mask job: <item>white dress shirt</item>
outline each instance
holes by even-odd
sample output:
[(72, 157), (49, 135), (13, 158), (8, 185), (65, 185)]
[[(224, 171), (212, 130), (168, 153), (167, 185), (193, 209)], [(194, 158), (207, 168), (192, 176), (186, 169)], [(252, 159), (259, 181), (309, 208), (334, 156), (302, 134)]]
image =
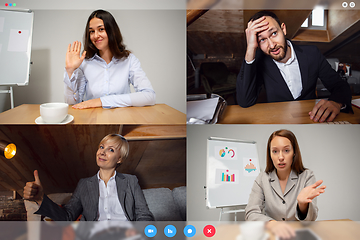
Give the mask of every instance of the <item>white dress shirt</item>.
[[(67, 103), (72, 104), (79, 103), (86, 100), (100, 98), (103, 107), (108, 108), (134, 106), (155, 105), (155, 93), (150, 82), (141, 67), (138, 59), (131, 53), (127, 58), (117, 59), (114, 56), (108, 65), (99, 55), (95, 54), (92, 58), (84, 60), (79, 68), (75, 70), (70, 78), (65, 70), (64, 76), (65, 90), (65, 99)], [(135, 93), (131, 93), (130, 88), (130, 84), (134, 85)]]
[(116, 183), (115, 178), (116, 174), (116, 170), (114, 174), (111, 178), (110, 178), (106, 186), (105, 182), (100, 178), (99, 172), (98, 171), (97, 175), (99, 182), (99, 205), (98, 209), (99, 211), (98, 221), (107, 221), (111, 220), (122, 221), (127, 221), (127, 219), (120, 203), (118, 196)]
[(291, 50), (291, 56), (286, 63), (283, 63), (273, 60), (278, 67), (282, 76), (284, 79), (294, 99), (296, 99), (301, 95), (302, 87), (302, 83), (300, 70), (298, 61), (293, 47), (290, 41), (287, 40), (287, 44), (290, 46)]
[[(300, 70), (298, 61), (294, 50), (292, 45), (290, 41), (287, 40), (287, 44), (290, 46), (291, 50), (291, 56), (289, 60), (285, 63), (282, 63), (277, 61), (273, 59), (274, 63), (276, 64), (279, 69), (281, 74), (287, 85), (294, 99), (296, 99), (301, 95), (302, 87), (302, 82)], [(245, 60), (246, 64), (252, 64), (255, 60), (254, 58), (253, 60), (249, 62)]]

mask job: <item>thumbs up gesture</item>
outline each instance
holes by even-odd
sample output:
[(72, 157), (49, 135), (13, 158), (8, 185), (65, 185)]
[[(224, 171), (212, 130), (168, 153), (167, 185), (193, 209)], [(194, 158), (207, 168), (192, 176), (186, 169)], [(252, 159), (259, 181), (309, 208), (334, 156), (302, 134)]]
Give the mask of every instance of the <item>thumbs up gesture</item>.
[(24, 188), (24, 199), (35, 201), (40, 205), (41, 205), (43, 198), (43, 190), (37, 170), (36, 171), (35, 169), (34, 174), (35, 181), (31, 182), (27, 182)]

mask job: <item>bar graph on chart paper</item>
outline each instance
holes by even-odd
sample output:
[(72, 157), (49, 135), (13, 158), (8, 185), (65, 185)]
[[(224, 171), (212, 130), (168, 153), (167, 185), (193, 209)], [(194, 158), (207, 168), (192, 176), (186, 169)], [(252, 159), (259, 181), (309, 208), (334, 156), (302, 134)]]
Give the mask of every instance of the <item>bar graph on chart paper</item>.
[(211, 208), (234, 206), (247, 204), (251, 190), (255, 180), (259, 173), (259, 164), (256, 143), (253, 141), (244, 141), (235, 139), (231, 139), (219, 137), (209, 137), (207, 141), (206, 184), (206, 206)]
[(220, 169), (216, 169), (216, 181), (215, 179), (216, 184), (221, 184), (234, 183), (238, 183), (238, 178), (239, 172), (238, 170)]
[(225, 182), (235, 182), (235, 174), (230, 175), (225, 173), (222, 173), (222, 181)]

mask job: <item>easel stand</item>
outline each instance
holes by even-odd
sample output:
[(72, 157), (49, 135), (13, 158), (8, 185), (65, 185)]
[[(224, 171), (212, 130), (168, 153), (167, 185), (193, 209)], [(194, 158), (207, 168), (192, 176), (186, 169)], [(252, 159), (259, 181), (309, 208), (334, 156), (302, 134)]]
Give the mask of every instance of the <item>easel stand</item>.
[(12, 86), (9, 86), (9, 90), (0, 90), (0, 93), (6, 93), (10, 94), (11, 105), (11, 109), (15, 108), (14, 107), (13, 93), (13, 89)]
[(234, 221), (237, 221), (237, 213), (241, 212), (245, 212), (245, 206), (241, 205), (243, 206), (235, 206), (240, 208), (239, 209), (235, 209), (225, 210), (223, 210), (230, 207), (220, 207), (221, 209), (219, 219), (219, 221), (221, 221), (222, 215), (225, 214), (230, 214), (234, 213)]

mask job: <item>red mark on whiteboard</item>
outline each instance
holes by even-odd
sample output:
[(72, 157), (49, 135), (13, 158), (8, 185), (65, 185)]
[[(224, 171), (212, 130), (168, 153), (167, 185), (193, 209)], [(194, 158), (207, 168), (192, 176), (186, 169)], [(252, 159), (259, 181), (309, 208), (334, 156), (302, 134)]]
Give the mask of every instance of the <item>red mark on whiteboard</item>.
[(21, 31), (17, 32), (20, 34), (21, 34)]

